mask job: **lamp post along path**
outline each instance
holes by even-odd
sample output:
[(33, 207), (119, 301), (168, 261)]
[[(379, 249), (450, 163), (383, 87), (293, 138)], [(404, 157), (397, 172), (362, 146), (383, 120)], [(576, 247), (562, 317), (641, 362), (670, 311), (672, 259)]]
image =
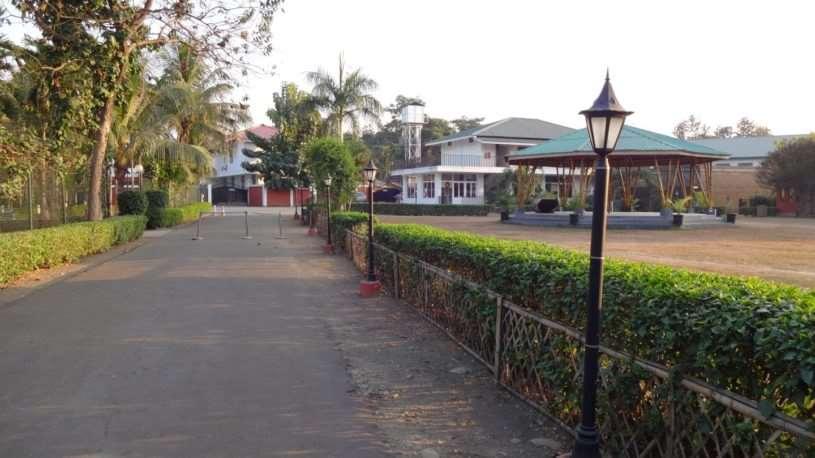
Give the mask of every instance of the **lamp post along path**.
[(325, 179), (324, 183), (326, 186), (326, 211), (327, 233), (327, 243), (324, 247), (324, 252), (327, 254), (334, 254), (334, 248), (332, 242), (331, 214), (331, 188), (332, 178), (330, 175)]
[(360, 283), (360, 296), (365, 297), (369, 297), (377, 295), (381, 289), (381, 283), (377, 280), (374, 267), (373, 222), (374, 205), (373, 192), (377, 169), (372, 159), (363, 171), (364, 178), (368, 185), (368, 232), (367, 255), (367, 278)]
[(594, 151), (598, 156), (595, 169), (590, 256), (588, 304), (584, 353), (581, 413), (581, 421), (577, 429), (573, 458), (600, 458), (600, 435), (597, 424), (596, 411), (596, 403), (599, 369), (599, 351), (603, 289), (604, 251), (606, 238), (608, 191), (610, 171), (608, 156), (616, 148), (626, 117), (632, 113), (624, 110), (617, 99), (612, 87), (607, 73), (604, 86), (591, 108), (581, 112), (585, 117), (589, 136)]

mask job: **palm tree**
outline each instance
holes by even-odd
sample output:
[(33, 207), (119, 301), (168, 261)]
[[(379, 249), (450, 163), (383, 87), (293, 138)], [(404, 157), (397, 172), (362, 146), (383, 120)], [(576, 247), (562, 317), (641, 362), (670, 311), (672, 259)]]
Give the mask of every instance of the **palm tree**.
[(250, 120), (246, 105), (232, 103), (224, 100), (233, 87), (226, 82), (227, 75), (219, 69), (211, 70), (193, 49), (185, 45), (180, 45), (164, 56), (165, 71), (155, 84), (147, 83), (141, 75), (131, 83), (135, 85), (127, 104), (117, 113), (112, 139), (114, 154), (119, 165), (147, 162), (154, 165), (184, 171), (182, 175), (191, 178), (207, 174), (211, 169), (212, 158), (210, 151), (224, 147), (230, 134)]
[(378, 86), (374, 80), (361, 73), (360, 68), (347, 72), (342, 54), (340, 53), (337, 79), (322, 69), (307, 73), (307, 78), (314, 86), (312, 90), (312, 100), (317, 107), (327, 112), (327, 123), (334, 128), (341, 142), (343, 137), (343, 126), (346, 121), (351, 124), (352, 130), (355, 134), (359, 132), (359, 118), (366, 118), (378, 121), (382, 108), (378, 100), (371, 94)]

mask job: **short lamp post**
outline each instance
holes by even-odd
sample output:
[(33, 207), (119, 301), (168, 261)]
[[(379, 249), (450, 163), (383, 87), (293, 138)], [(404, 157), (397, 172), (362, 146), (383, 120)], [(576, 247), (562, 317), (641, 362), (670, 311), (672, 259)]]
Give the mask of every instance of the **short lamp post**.
[(369, 297), (377, 295), (381, 288), (381, 284), (376, 278), (374, 266), (373, 218), (374, 206), (373, 191), (377, 168), (371, 159), (363, 171), (364, 178), (368, 185), (368, 229), (367, 258), (367, 278), (360, 283), (360, 296), (365, 297)]
[(327, 233), (327, 242), (323, 249), (326, 254), (334, 254), (334, 248), (332, 242), (331, 214), (331, 190), (332, 178), (330, 175), (325, 178), (324, 183), (326, 187), (326, 211)]
[(295, 183), (294, 192), (294, 207), (295, 209), (293, 217), (295, 221), (300, 219), (300, 215), (298, 213), (298, 206), (302, 208), (300, 204), (299, 205), (300, 201), (301, 198), (299, 190), (300, 188), (296, 181)]
[(591, 108), (580, 112), (586, 119), (587, 129), (594, 151), (598, 156), (595, 167), (592, 221), (587, 321), (585, 331), (585, 339), (581, 412), (581, 422), (576, 431), (577, 435), (572, 458), (600, 458), (600, 435), (597, 424), (596, 411), (596, 403), (599, 367), (599, 344), (603, 286), (604, 248), (606, 238), (608, 189), (610, 172), (608, 156), (615, 149), (627, 116), (633, 113), (623, 109), (616, 97), (607, 74), (604, 86)]
[(309, 187), (311, 199), (311, 205), (309, 215), (309, 229), (307, 234), (310, 236), (316, 236), (317, 232), (315, 225), (316, 191), (313, 185)]

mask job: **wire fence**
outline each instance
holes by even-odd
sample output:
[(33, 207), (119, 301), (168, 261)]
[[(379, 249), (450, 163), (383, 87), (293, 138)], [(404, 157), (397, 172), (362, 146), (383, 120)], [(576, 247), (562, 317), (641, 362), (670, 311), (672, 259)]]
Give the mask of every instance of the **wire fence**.
[[(700, 381), (681, 377), (668, 368), (601, 345), (601, 381), (598, 396), (600, 425), (605, 449), (613, 457), (815, 457), (815, 432), (802, 420), (778, 412), (766, 418), (759, 410), (757, 402)], [(442, 269), (374, 243), (375, 271), (385, 290), (407, 303), (471, 354), (494, 374), (496, 382), (552, 419), (570, 433), (578, 422), (582, 371), (583, 337), (580, 331), (553, 321), (513, 304), (498, 294)], [(343, 246), (346, 254), (363, 273), (367, 271), (367, 237), (347, 230)]]
[[(46, 167), (33, 170), (24, 180), (21, 191), (11, 196), (0, 196), (0, 233), (34, 229), (87, 220), (87, 205), (90, 187), (87, 172), (60, 173), (54, 168)], [(104, 217), (118, 215), (117, 202), (117, 194), (129, 190), (155, 190), (161, 188), (156, 184), (141, 177), (131, 177), (126, 170), (119, 169), (113, 172), (104, 175), (100, 195)], [(178, 207), (207, 199), (206, 186), (192, 185), (172, 186), (169, 191), (171, 206)], [(0, 183), (8, 178), (0, 174)]]

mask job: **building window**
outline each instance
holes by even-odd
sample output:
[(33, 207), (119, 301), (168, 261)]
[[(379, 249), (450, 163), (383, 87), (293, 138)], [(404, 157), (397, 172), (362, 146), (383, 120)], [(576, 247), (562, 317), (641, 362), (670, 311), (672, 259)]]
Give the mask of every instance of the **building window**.
[(423, 175), (423, 198), (435, 198), (435, 175)]
[(453, 198), (476, 198), (477, 178), (475, 174), (443, 174), (442, 177), (443, 182), (442, 189), (451, 189)]
[(416, 197), (416, 189), (417, 185), (415, 176), (408, 176), (407, 179), (407, 198), (411, 199), (415, 199)]

